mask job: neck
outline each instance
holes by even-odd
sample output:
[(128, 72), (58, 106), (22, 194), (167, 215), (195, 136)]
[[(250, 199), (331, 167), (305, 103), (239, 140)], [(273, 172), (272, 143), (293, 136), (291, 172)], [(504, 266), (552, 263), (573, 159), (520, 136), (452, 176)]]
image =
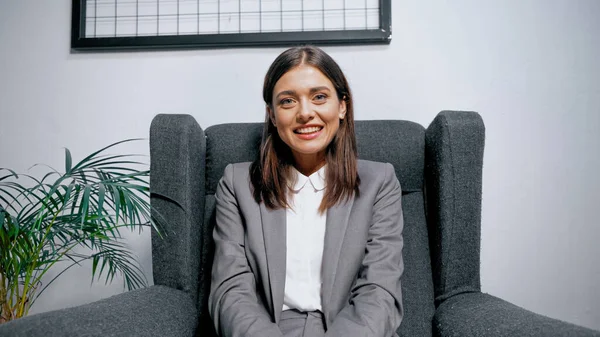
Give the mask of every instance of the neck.
[(326, 162), (325, 157), (323, 152), (318, 154), (294, 154), (294, 159), (295, 161), (294, 166), (299, 172), (308, 177), (309, 176), (316, 172), (325, 165)]

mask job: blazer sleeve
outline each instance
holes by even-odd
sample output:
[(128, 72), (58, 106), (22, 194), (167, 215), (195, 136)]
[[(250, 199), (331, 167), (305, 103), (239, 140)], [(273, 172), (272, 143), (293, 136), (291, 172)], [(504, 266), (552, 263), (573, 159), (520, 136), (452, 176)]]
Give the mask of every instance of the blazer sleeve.
[(216, 222), (213, 234), (215, 249), (212, 271), (209, 301), (209, 312), (213, 320), (218, 335), (222, 337), (253, 336), (261, 337), (282, 336), (279, 327), (271, 321), (270, 316), (265, 307), (258, 303), (255, 277), (247, 262), (244, 246), (244, 230), (243, 220), (239, 210), (233, 186), (234, 165), (228, 165), (223, 176), (218, 185), (215, 196), (216, 200)]
[(325, 336), (382, 337), (389, 337), (394, 335), (402, 320), (403, 311), (400, 279), (404, 269), (402, 253), (403, 245), (403, 218), (401, 202), (401, 187), (391, 164), (386, 164), (385, 179), (377, 195), (373, 208), (372, 220), (368, 234), (364, 258), (355, 283), (352, 289), (349, 302), (334, 319)]

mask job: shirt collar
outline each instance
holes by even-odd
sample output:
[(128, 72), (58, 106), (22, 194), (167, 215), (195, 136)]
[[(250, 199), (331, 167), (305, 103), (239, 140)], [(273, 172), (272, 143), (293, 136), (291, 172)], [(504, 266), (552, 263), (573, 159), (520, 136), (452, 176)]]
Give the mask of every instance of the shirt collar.
[(325, 169), (326, 165), (320, 168), (320, 169), (309, 176), (308, 177), (299, 172), (296, 168), (292, 168), (296, 176), (295, 182), (292, 188), (293, 192), (297, 193), (305, 187), (309, 182), (316, 191), (322, 191), (325, 187)]

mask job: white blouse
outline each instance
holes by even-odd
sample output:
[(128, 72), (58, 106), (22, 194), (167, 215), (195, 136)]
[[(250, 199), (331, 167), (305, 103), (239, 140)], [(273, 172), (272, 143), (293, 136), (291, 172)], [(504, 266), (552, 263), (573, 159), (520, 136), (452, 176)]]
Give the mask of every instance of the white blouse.
[(318, 209), (324, 195), (325, 183), (325, 166), (318, 171), (307, 177), (294, 169), (297, 178), (290, 194), (290, 203), (292, 209), (288, 208), (286, 212), (286, 272), (283, 310), (294, 309), (302, 311), (309, 311), (322, 310), (321, 301), (321, 290), (322, 278), (321, 269), (324, 245), (326, 218), (326, 213), (319, 214)]

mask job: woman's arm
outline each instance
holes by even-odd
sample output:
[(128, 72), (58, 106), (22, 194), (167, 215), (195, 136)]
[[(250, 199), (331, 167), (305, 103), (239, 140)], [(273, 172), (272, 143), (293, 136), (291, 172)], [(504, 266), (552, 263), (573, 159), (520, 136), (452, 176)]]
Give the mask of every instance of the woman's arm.
[(401, 322), (403, 314), (400, 279), (404, 268), (402, 255), (403, 241), (403, 220), (401, 204), (401, 188), (391, 164), (387, 164), (385, 179), (377, 196), (373, 209), (372, 220), (365, 249), (366, 253), (359, 271), (356, 282), (352, 289), (349, 302), (335, 318), (327, 331), (326, 336), (381, 337), (389, 337), (394, 335)]
[(261, 337), (282, 336), (281, 332), (276, 324), (272, 322), (266, 309), (258, 303), (256, 289), (255, 278), (249, 266), (245, 255), (244, 244), (244, 227), (233, 188), (233, 165), (228, 165), (216, 191), (216, 222), (213, 234), (215, 246), (215, 251), (212, 270), (211, 287), (209, 298), (209, 311), (214, 323), (218, 335), (222, 337), (253, 336)]

